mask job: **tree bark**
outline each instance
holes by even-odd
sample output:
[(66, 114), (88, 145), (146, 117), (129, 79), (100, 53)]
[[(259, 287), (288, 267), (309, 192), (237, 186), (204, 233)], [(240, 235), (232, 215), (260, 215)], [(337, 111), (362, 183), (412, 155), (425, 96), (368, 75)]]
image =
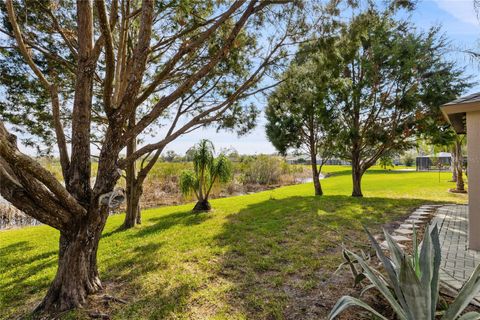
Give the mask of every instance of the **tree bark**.
[(83, 306), (86, 301), (87, 295), (99, 292), (103, 289), (99, 276), (97, 265), (97, 253), (100, 237), (106, 222), (106, 213), (96, 208), (97, 212), (89, 212), (89, 216), (93, 218), (87, 223), (82, 224), (76, 231), (66, 233), (61, 231), (59, 243), (59, 256), (57, 272), (55, 278), (42, 302), (38, 305), (35, 311), (41, 313), (45, 313), (53, 315), (60, 312)]
[(459, 191), (464, 192), (465, 190), (464, 186), (463, 173), (463, 164), (462, 147), (461, 143), (462, 142), (457, 139), (455, 143), (455, 170), (457, 178), (456, 181), (456, 190)]
[(360, 160), (358, 157), (352, 157), (352, 177), (353, 187), (352, 196), (355, 197), (363, 197), (363, 195), (361, 187), (361, 181), (364, 173), (362, 167), (361, 169)]
[(452, 164), (451, 162), (452, 176), (451, 182), (457, 182), (457, 164), (458, 158), (456, 152), (456, 144), (455, 144), (452, 149), (451, 156)]
[(137, 224), (141, 224), (141, 219), (140, 198), (142, 193), (141, 190), (142, 186), (135, 181), (131, 182), (127, 181), (127, 207), (125, 219), (124, 224), (124, 228), (129, 228), (133, 227)]
[[(126, 186), (127, 206), (125, 219), (124, 224), (124, 228), (133, 228), (136, 224), (141, 222), (141, 215), (139, 202), (142, 193), (142, 189), (143, 181), (139, 181), (137, 174), (136, 161), (131, 161), (133, 162), (128, 163), (126, 169)], [(127, 157), (134, 153), (137, 147), (137, 143), (136, 138), (132, 138), (127, 145)], [(135, 113), (133, 112), (130, 117), (128, 124), (128, 127), (131, 128), (135, 125)]]
[(323, 192), (319, 178), (319, 173), (316, 159), (316, 155), (315, 153), (311, 153), (311, 161), (312, 175), (315, 192), (316, 197), (317, 196), (319, 196), (323, 195)]
[(143, 160), (142, 162), (142, 166), (135, 179), (129, 183), (128, 172), (127, 173), (127, 211), (124, 226), (126, 228), (132, 227), (136, 224), (141, 224), (141, 218), (140, 199), (143, 193), (143, 184), (148, 174), (155, 164), (159, 157), (163, 149), (162, 148), (157, 150), (155, 154), (148, 162), (147, 166), (143, 167)]

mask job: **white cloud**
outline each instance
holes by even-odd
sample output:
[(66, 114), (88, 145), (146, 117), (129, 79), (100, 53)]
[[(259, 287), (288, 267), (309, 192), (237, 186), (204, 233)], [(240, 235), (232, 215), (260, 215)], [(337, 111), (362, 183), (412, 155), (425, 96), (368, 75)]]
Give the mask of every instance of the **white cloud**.
[(464, 0), (435, 0), (439, 8), (448, 13), (452, 16), (463, 22), (471, 25), (479, 28), (480, 24), (479, 19), (475, 10), (473, 0), (468, 1)]

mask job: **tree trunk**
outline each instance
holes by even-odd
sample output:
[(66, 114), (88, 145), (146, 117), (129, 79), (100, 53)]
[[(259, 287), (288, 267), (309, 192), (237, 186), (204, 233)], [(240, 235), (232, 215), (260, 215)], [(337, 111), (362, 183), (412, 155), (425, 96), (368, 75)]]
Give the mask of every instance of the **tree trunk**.
[(139, 202), (140, 202), (140, 197), (138, 197), (137, 202), (137, 207), (136, 205), (137, 210), (136, 217), (136, 222), (137, 224), (141, 224), (142, 223), (141, 214), (141, 210)]
[(452, 164), (452, 177), (451, 182), (457, 182), (457, 171), (456, 164)]
[(315, 153), (311, 153), (311, 164), (313, 181), (314, 185), (315, 193), (316, 196), (320, 196), (323, 195), (323, 192), (319, 178), (319, 173), (316, 160), (316, 155)]
[(142, 186), (135, 181), (130, 187), (127, 187), (127, 206), (125, 219), (124, 224), (124, 228), (130, 228), (135, 226), (135, 224), (141, 224), (140, 198), (142, 193), (141, 190)]
[(95, 293), (103, 289), (99, 277), (96, 257), (101, 233), (105, 224), (106, 217), (98, 224), (94, 223), (90, 223), (90, 227), (86, 225), (82, 226), (74, 235), (68, 235), (61, 233), (59, 244), (60, 244), (58, 266), (56, 276), (45, 297), (35, 311), (42, 313), (53, 314), (83, 306), (86, 301), (87, 295)]
[(199, 200), (196, 204), (193, 209), (193, 211), (198, 212), (205, 211), (209, 211), (211, 210), (211, 206), (207, 199), (203, 200)]
[(457, 177), (456, 182), (456, 190), (462, 192), (466, 191), (465, 190), (464, 186), (463, 173), (463, 163), (462, 148), (461, 141), (457, 140), (455, 144), (455, 151), (456, 165), (455, 169)]
[(363, 176), (363, 171), (360, 164), (358, 157), (353, 157), (352, 160), (352, 177), (353, 187), (352, 196), (355, 197), (363, 197), (362, 191), (361, 188), (361, 180)]
[(463, 171), (460, 165), (458, 169), (457, 168), (457, 173), (456, 190), (459, 191), (463, 192), (465, 191), (464, 184), (463, 175)]
[[(141, 216), (140, 207), (139, 203), (142, 192), (141, 190), (143, 182), (138, 180), (137, 174), (136, 161), (133, 161), (127, 165), (126, 170), (126, 193), (127, 203), (126, 214), (124, 222), (124, 228), (130, 228), (134, 227), (136, 223), (141, 223)], [(127, 157), (131, 155), (136, 151), (137, 147), (137, 141), (133, 137), (127, 145)], [(128, 124), (129, 128), (132, 128), (135, 124), (135, 113), (131, 114)]]
[(451, 157), (451, 161), (452, 161), (451, 165), (452, 173), (452, 177), (451, 181), (453, 182), (457, 182), (457, 165), (458, 157), (456, 153), (457, 151), (456, 145), (452, 148)]

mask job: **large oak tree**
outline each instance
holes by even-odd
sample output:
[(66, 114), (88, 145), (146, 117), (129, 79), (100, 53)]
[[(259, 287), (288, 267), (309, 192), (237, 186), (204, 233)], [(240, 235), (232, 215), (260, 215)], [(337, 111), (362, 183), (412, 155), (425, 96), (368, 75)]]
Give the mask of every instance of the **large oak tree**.
[[(60, 231), (58, 268), (56, 276), (38, 310), (56, 312), (84, 305), (87, 296), (102, 289), (96, 259), (100, 236), (109, 215), (108, 198), (123, 171), (142, 158), (146, 164), (134, 179), (141, 180), (166, 146), (181, 135), (214, 122), (219, 122), (222, 127), (235, 127), (238, 116), (251, 113), (249, 109), (236, 101), (260, 90), (256, 86), (284, 56), (284, 47), (292, 42), (297, 16), (295, 5), (285, 1), (156, 1), (78, 0), (75, 6), (69, 3), (59, 6), (54, 2), (32, 1), (30, 9), (12, 0), (6, 0), (3, 15), (8, 19), (7, 30), (0, 30), (12, 39), (12, 48), (2, 49), (3, 64), (8, 64), (25, 73), (25, 83), (14, 83), (15, 77), (8, 78), (15, 84), (2, 89), (8, 92), (17, 84), (27, 88), (23, 96), (36, 111), (29, 114), (19, 104), (16, 111), (5, 107), (0, 124), (0, 194), (15, 206), (34, 218)], [(50, 124), (51, 131), (39, 126), (39, 132), (44, 138), (51, 132), (62, 168), (63, 184), (32, 157), (19, 151), (16, 137), (8, 130), (28, 126), (25, 120), (33, 121), (34, 116)], [(132, 145), (141, 134), (158, 124), (158, 119), (164, 119), (167, 132), (156, 141), (137, 148)], [(249, 63), (236, 79), (223, 78), (239, 72), (223, 72), (234, 67), (232, 61)], [(93, 182), (91, 166), (92, 146), (98, 146), (98, 170)], [(264, 45), (257, 47), (242, 42), (263, 36)], [(202, 99), (220, 87), (224, 91), (216, 93), (213, 100)], [(120, 157), (122, 150), (130, 145), (127, 157)], [(16, 59), (10, 62), (9, 55)], [(22, 121), (21, 114), (27, 115)]]

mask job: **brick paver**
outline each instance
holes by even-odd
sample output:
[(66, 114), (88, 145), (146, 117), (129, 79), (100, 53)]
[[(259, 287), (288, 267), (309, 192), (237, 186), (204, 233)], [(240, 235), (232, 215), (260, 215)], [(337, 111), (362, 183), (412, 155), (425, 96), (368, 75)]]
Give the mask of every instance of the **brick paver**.
[(467, 230), (468, 224), (468, 211), (466, 205), (446, 205), (437, 209), (437, 213), (433, 219), (432, 224), (436, 223), (439, 228), (439, 234), (442, 256), (441, 262), (440, 279), (446, 284), (457, 290), (459, 290), (468, 279), (476, 266), (480, 263), (480, 252), (474, 251), (468, 249), (468, 234)]

